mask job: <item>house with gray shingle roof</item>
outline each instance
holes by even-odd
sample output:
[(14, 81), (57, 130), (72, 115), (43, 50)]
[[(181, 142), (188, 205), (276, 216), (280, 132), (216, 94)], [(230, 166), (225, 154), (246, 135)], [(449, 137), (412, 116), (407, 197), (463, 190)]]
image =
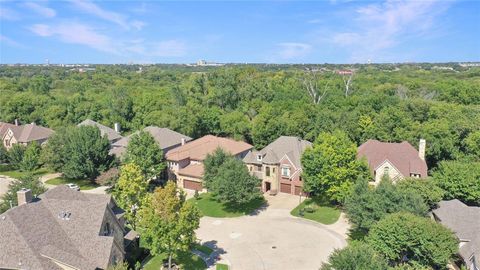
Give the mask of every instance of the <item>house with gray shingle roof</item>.
[[(120, 130), (116, 130), (101, 124), (90, 119), (86, 119), (77, 125), (78, 126), (94, 126), (98, 128), (99, 129), (102, 136), (107, 136), (107, 137), (111, 144), (123, 138), (120, 134)], [(114, 125), (119, 129), (118, 123)]]
[(452, 200), (446, 201), (441, 201), (438, 208), (433, 210), (432, 213), (435, 220), (453, 231), (459, 240), (459, 254), (468, 270), (479, 270), (480, 264), (480, 207), (468, 206), (456, 199)]
[(243, 160), (246, 164), (250, 172), (262, 180), (262, 191), (275, 194), (279, 191), (284, 193), (288, 193), (298, 195), (302, 192), (303, 183), (301, 177), (302, 168), (301, 161), (301, 156), (306, 149), (312, 146), (311, 142), (296, 137), (288, 136), (282, 136), (259, 151), (250, 151)]
[(40, 146), (47, 141), (50, 136), (55, 132), (50, 129), (45, 127), (39, 126), (34, 123), (22, 125), (16, 125), (5, 123), (0, 123), (0, 130), (3, 134), (2, 135), (2, 142), (5, 148), (7, 149), (11, 148), (14, 144), (18, 144), (27, 145), (33, 142), (37, 142)]
[(57, 269), (105, 269), (109, 266), (124, 259), (125, 255), (124, 242), (125, 231), (124, 227), (123, 210), (117, 207), (110, 195), (89, 194), (74, 190), (62, 185), (50, 190), (34, 199), (30, 190), (22, 190), (17, 193), (19, 206), (10, 209), (0, 215), (0, 269), (24, 269), (28, 270)]

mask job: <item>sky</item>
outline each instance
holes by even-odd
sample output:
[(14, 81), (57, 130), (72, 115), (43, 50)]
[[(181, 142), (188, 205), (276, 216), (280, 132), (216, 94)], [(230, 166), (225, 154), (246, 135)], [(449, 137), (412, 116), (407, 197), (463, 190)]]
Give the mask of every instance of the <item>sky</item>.
[(391, 0), (375, 1), (337, 0), (313, 1), (92, 1), (87, 0), (45, 1), (10, 1), (0, 0), (0, 63), (45, 63), (47, 58), (50, 63), (193, 63), (201, 59), (214, 62), (229, 63), (348, 63), (421, 62), (480, 61), (480, 1), (441, 0), (395, 1)]

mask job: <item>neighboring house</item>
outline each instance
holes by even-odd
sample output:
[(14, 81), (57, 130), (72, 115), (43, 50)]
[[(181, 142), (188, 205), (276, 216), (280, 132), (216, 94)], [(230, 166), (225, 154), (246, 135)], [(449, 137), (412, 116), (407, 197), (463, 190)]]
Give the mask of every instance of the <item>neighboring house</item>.
[(88, 119), (87, 119), (76, 125), (79, 126), (93, 126), (97, 127), (100, 131), (101, 135), (104, 136), (106, 135), (110, 143), (112, 144), (117, 141), (123, 138), (120, 134), (120, 125), (117, 123), (115, 123), (115, 129), (110, 128), (92, 120)]
[(3, 138), (4, 135), (8, 129), (9, 128), (16, 126), (13, 124), (8, 123), (4, 122), (0, 122), (0, 138)]
[(167, 164), (170, 175), (169, 178), (177, 180), (177, 185), (187, 189), (198, 190), (203, 190), (202, 182), (203, 172), (204, 172), (203, 161), (207, 155), (213, 153), (217, 148), (221, 148), (226, 152), (238, 158), (243, 159), (248, 152), (254, 147), (247, 143), (227, 138), (218, 137), (211, 135), (207, 135), (203, 137), (180, 146), (170, 151), (166, 155)]
[(377, 140), (369, 140), (359, 147), (357, 153), (357, 158), (366, 158), (370, 169), (373, 174), (374, 180), (373, 184), (377, 185), (381, 180), (384, 175), (389, 176), (392, 181), (395, 182), (406, 177), (424, 178), (427, 177), (427, 165), (425, 161), (425, 140), (421, 139), (419, 145), (419, 150), (417, 151), (412, 145), (405, 141), (400, 143), (391, 143), (381, 142)]
[[(167, 128), (161, 128), (154, 126), (149, 126), (145, 128), (144, 127), (143, 131), (150, 133), (155, 140), (158, 144), (163, 152), (163, 156), (171, 150), (192, 140), (192, 138), (177, 132), (171, 130)], [(128, 143), (133, 135), (140, 133), (135, 131), (135, 133), (121, 139), (112, 144), (112, 148), (109, 153), (118, 156), (116, 157), (121, 157), (125, 154)]]
[(54, 132), (54, 131), (48, 128), (36, 125), (35, 123), (23, 125), (14, 125), (6, 123), (2, 123), (0, 129), (3, 133), (2, 138), (2, 143), (6, 149), (10, 149), (13, 145), (18, 143), (26, 146), (27, 145), (35, 141), (40, 145), (44, 144), (48, 139)]
[(302, 168), (301, 163), (301, 156), (306, 149), (312, 146), (311, 142), (296, 137), (286, 136), (282, 136), (261, 150), (259, 151), (252, 151), (247, 154), (243, 160), (247, 165), (250, 172), (262, 180), (262, 190), (271, 194), (275, 194), (279, 191), (283, 193), (288, 193), (297, 195), (301, 195), (303, 183), (301, 177)]
[(441, 201), (438, 208), (432, 211), (433, 216), (435, 220), (453, 231), (459, 240), (459, 254), (468, 270), (480, 270), (480, 207), (470, 207), (455, 198), (454, 200), (445, 201)]
[(73, 269), (84, 270), (105, 269), (109, 266), (123, 260), (125, 256), (124, 241), (124, 211), (117, 207), (110, 195), (94, 194), (89, 194), (71, 189), (64, 185), (60, 185), (35, 198), (29, 189), (23, 189), (17, 192), (19, 205), (0, 215), (0, 269), (52, 270), (57, 269)]

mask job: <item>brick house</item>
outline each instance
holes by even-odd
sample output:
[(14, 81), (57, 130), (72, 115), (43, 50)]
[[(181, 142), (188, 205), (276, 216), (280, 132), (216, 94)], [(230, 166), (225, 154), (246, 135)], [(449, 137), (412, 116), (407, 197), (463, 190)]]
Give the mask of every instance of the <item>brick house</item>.
[(55, 131), (45, 127), (39, 126), (34, 123), (22, 125), (19, 125), (17, 120), (15, 125), (7, 123), (0, 122), (0, 133), (2, 140), (3, 145), (6, 149), (10, 149), (14, 144), (18, 144), (27, 145), (35, 141), (40, 145), (44, 144), (48, 139)]
[(220, 148), (226, 152), (240, 159), (244, 158), (253, 147), (253, 146), (247, 143), (227, 138), (218, 137), (211, 135), (206, 135), (169, 151), (166, 155), (167, 165), (169, 173), (169, 178), (177, 181), (177, 185), (184, 188), (194, 190), (203, 190), (202, 179), (204, 170), (203, 161), (208, 155), (211, 154), (218, 148)]
[(373, 178), (371, 184), (377, 185), (381, 180), (384, 175), (388, 175), (393, 182), (403, 179), (406, 177), (425, 178), (427, 177), (427, 165), (425, 161), (425, 140), (421, 139), (419, 143), (419, 150), (415, 149), (411, 144), (405, 141), (398, 143), (393, 143), (381, 142), (377, 140), (369, 140), (360, 146), (357, 151), (357, 158), (365, 158), (373, 175)]
[(275, 194), (279, 192), (299, 195), (302, 191), (303, 183), (301, 177), (302, 168), (301, 163), (301, 156), (306, 149), (312, 146), (311, 142), (296, 137), (286, 136), (282, 136), (261, 150), (259, 151), (252, 151), (247, 154), (243, 160), (246, 164), (250, 172), (262, 180), (262, 190), (271, 194)]

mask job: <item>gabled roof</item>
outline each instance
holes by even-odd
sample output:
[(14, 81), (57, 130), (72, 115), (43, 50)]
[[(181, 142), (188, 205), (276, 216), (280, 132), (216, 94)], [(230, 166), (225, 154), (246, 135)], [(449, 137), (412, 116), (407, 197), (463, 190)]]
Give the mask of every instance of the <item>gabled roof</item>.
[(0, 122), (0, 138), (3, 138), (4, 133), (5, 134), (9, 127), (10, 128), (16, 126), (13, 124), (8, 123), (4, 122)]
[[(145, 128), (144, 127), (143, 131), (148, 132), (152, 135), (156, 142), (157, 142), (164, 153), (171, 148), (178, 145), (182, 144), (182, 138), (185, 139), (185, 142), (188, 142), (192, 140), (192, 138), (167, 128), (162, 128), (154, 126), (149, 126)], [(138, 131), (117, 141), (112, 144), (112, 150), (109, 152), (112, 154), (119, 155), (119, 156), (123, 155), (126, 150), (127, 145), (131, 138), (135, 134), (139, 133)]]
[(34, 141), (44, 140), (49, 138), (54, 132), (54, 131), (48, 128), (37, 125), (33, 123), (31, 124), (21, 125), (19, 126), (11, 125), (6, 129), (12, 131), (15, 138), (19, 143), (26, 143)]
[[(257, 164), (261, 163), (274, 164), (278, 164), (286, 155), (296, 168), (301, 168), (301, 157), (306, 148), (312, 147), (312, 143), (308, 141), (300, 139), (301, 138), (290, 136), (281, 136), (273, 142), (268, 145), (260, 151), (253, 151), (247, 155), (244, 159), (244, 163)], [(262, 155), (262, 160), (260, 163), (257, 159), (257, 155)]]
[(173, 161), (179, 161), (187, 159), (196, 160), (201, 161), (205, 159), (207, 155), (214, 152), (218, 147), (229, 153), (233, 155), (236, 155), (249, 150), (253, 148), (253, 146), (247, 143), (240, 141), (236, 141), (232, 139), (213, 136), (214, 135), (207, 135), (205, 136), (174, 149), (170, 151), (166, 154), (166, 159)]
[(179, 170), (178, 173), (180, 175), (189, 176), (197, 178), (202, 178), (204, 173), (204, 167), (203, 163), (199, 163), (195, 164), (190, 164), (187, 166)]
[[(104, 217), (109, 211), (109, 204), (113, 204), (110, 195), (88, 194), (73, 190), (63, 185), (50, 190), (39, 196), (39, 200), (15, 207), (0, 215), (0, 254), (0, 268), (17, 268), (21, 264), (21, 269), (61, 269), (48, 258), (50, 258), (79, 269), (94, 269), (98, 268), (105, 269), (109, 263), (111, 249), (114, 244), (113, 237), (100, 236), (101, 227)], [(63, 210), (71, 213), (69, 220), (62, 219), (58, 216)]]
[(122, 136), (113, 129), (94, 121), (90, 119), (86, 119), (77, 125), (78, 126), (93, 126), (98, 127), (102, 136), (106, 135), (109, 141), (114, 141), (118, 140), (122, 138)]
[(480, 207), (474, 207), (468, 206), (456, 199), (452, 200), (446, 201), (441, 201), (438, 208), (433, 210), (433, 213), (435, 217), (440, 223), (449, 228), (454, 232), (461, 242), (465, 242), (460, 247), (459, 253), (467, 262), (473, 254), (475, 256), (477, 265), (480, 265)]
[(369, 166), (372, 171), (376, 170), (377, 168), (387, 160), (394, 166), (395, 166), (404, 177), (409, 177), (411, 173), (419, 174), (423, 177), (427, 177), (427, 165), (425, 161), (420, 158), (417, 150), (409, 143), (405, 141), (400, 143), (391, 143), (381, 142), (377, 140), (368, 140), (357, 149), (357, 157), (360, 158), (364, 157), (367, 159)]

